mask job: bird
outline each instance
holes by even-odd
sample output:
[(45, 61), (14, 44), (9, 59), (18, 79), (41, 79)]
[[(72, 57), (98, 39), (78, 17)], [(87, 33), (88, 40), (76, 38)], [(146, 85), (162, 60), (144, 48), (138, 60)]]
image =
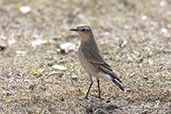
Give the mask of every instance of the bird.
[(111, 66), (106, 63), (101, 54), (98, 48), (97, 44), (93, 35), (93, 32), (90, 26), (86, 25), (79, 25), (75, 28), (70, 29), (70, 31), (74, 31), (78, 33), (81, 39), (79, 48), (78, 49), (78, 56), (79, 62), (80, 62), (82, 66), (89, 75), (90, 79), (90, 84), (88, 90), (84, 99), (88, 99), (88, 95), (93, 84), (93, 81), (92, 76), (96, 77), (97, 79), (98, 90), (98, 94), (96, 97), (100, 99), (104, 99), (101, 96), (100, 86), (100, 82), (99, 78), (105, 78), (109, 80), (110, 80), (124, 92), (124, 88), (122, 87), (120, 83), (122, 83), (122, 82), (118, 77), (113, 71), (111, 68)]

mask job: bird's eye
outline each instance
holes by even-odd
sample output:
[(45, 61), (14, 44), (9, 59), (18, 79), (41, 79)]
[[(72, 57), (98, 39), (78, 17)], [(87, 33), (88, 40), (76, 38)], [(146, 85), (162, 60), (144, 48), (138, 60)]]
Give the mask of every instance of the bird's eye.
[(83, 32), (87, 30), (86, 29), (82, 29)]

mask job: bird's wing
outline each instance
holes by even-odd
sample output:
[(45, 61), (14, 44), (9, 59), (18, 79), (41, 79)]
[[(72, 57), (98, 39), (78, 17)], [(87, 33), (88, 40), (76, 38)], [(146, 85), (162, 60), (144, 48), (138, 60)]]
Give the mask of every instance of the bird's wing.
[(111, 67), (106, 63), (99, 53), (100, 52), (95, 51), (94, 49), (94, 52), (92, 48), (92, 50), (88, 48), (85, 47), (81, 49), (83, 53), (84, 56), (87, 60), (88, 61), (93, 64), (98, 65), (98, 67), (103, 67), (110, 71), (112, 71)]
[(84, 56), (87, 60), (88, 61), (94, 65), (98, 70), (110, 75), (114, 78), (118, 80), (120, 83), (121, 81), (120, 80), (112, 70), (110, 66), (106, 63), (99, 53), (100, 52), (94, 51), (92, 50), (94, 49), (91, 50), (88, 48), (85, 47), (81, 49), (83, 53)]

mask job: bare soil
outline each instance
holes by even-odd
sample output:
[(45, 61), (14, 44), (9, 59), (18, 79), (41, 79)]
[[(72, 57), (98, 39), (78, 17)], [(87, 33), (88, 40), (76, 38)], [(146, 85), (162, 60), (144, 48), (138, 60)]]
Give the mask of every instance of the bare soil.
[[(0, 50), (0, 113), (10, 114), (19, 113), (23, 114), (27, 113), (44, 114), (80, 114), (86, 113), (101, 114), (112, 114), (116, 113), (123, 114), (171, 114), (171, 0), (81, 0), (0, 0), (0, 42), (4, 42), (8, 46), (4, 49)], [(123, 85), (127, 91), (124, 93), (117, 88), (111, 81), (102, 79), (100, 80), (101, 86), (102, 96), (106, 100), (100, 100), (90, 95), (97, 94), (97, 87), (96, 80), (90, 93), (89, 100), (80, 101), (79, 98), (84, 97), (89, 85), (89, 77), (78, 62), (76, 51), (67, 53), (59, 52), (59, 45), (66, 42), (70, 42), (79, 47), (79, 35), (68, 30), (79, 24), (89, 24), (92, 28), (99, 47), (105, 59), (112, 67), (115, 72), (123, 81)], [(56, 44), (50, 43), (33, 47), (32, 42), (38, 38), (48, 40), (55, 40)], [(54, 70), (51, 66), (57, 64), (68, 68), (66, 71)], [(27, 6), (31, 8), (30, 12), (24, 14), (19, 10), (23, 6)], [(54, 71), (59, 72), (59, 75), (48, 75)], [(11, 40), (17, 41), (10, 45)]]

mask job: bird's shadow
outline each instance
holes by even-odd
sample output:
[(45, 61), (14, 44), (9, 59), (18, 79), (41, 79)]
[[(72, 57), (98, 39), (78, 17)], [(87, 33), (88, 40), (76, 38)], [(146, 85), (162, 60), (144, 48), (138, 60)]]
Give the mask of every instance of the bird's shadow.
[[(112, 112), (118, 109), (120, 109), (124, 106), (123, 105), (117, 104), (113, 102), (113, 99), (103, 100), (102, 100), (95, 98), (90, 98), (87, 100), (79, 100), (78, 98), (78, 106), (82, 107), (86, 109), (86, 113), (88, 114), (97, 113), (97, 112), (99, 113), (103, 113), (103, 114)], [(129, 104), (128, 101), (125, 101), (128, 103), (124, 103), (127, 105)]]

